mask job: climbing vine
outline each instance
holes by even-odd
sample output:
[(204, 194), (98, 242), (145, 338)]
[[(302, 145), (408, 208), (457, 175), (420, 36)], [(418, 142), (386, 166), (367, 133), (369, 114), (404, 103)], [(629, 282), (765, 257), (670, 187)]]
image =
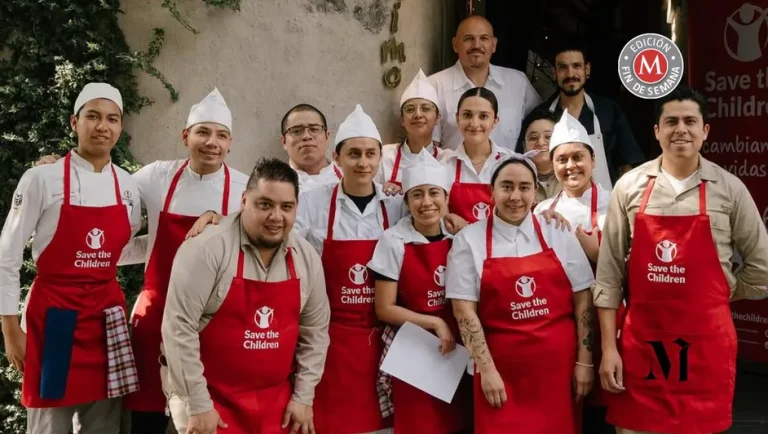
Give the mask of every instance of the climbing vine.
[[(162, 29), (154, 29), (153, 39), (144, 51), (131, 51), (119, 26), (120, 0), (0, 0), (0, 216), (4, 220), (9, 210), (16, 184), (21, 176), (40, 156), (51, 153), (63, 154), (76, 144), (69, 125), (69, 118), (75, 98), (85, 84), (92, 81), (112, 82), (122, 93), (125, 114), (135, 114), (153, 102), (138, 92), (136, 70), (140, 70), (161, 81), (173, 101), (178, 100), (178, 92), (153, 64), (161, 51), (165, 34)], [(20, 374), (9, 366), (2, 345), (0, 348), (0, 433), (19, 434), (26, 432), (26, 411), (20, 404)], [(143, 279), (143, 265), (120, 268), (118, 277), (130, 304), (134, 301)], [(141, 167), (130, 152), (130, 137), (124, 131), (112, 153), (113, 161), (131, 173)], [(20, 274), (23, 298), (36, 273), (28, 247)], [(201, 0), (209, 6), (239, 10), (240, 0)], [(174, 0), (163, 0), (162, 5), (184, 24)]]
[[(192, 33), (197, 34), (197, 30), (184, 18), (178, 8), (176, 0), (163, 0), (162, 7), (168, 9), (172, 16), (185, 28)], [(222, 9), (231, 9), (235, 11), (240, 11), (240, 6), (241, 0), (202, 0), (206, 5)]]

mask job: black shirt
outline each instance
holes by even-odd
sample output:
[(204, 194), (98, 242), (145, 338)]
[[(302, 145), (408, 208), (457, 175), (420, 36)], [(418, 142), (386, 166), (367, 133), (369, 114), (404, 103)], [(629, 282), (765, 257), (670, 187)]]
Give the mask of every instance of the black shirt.
[[(600, 125), (603, 138), (603, 145), (605, 150), (611, 181), (615, 184), (619, 177), (618, 167), (626, 165), (635, 166), (645, 162), (645, 157), (636, 141), (629, 124), (623, 112), (617, 103), (607, 98), (590, 94)], [(594, 134), (594, 124), (593, 113), (585, 102), (578, 119), (590, 135)], [(549, 109), (553, 100), (560, 94), (556, 93), (550, 100), (541, 104), (539, 108)], [(563, 108), (557, 103), (554, 113), (558, 119), (562, 116)]]
[(367, 206), (373, 199), (376, 195), (376, 191), (374, 188), (374, 192), (370, 195), (366, 196), (356, 196), (349, 194), (346, 195), (353, 201), (362, 214)]

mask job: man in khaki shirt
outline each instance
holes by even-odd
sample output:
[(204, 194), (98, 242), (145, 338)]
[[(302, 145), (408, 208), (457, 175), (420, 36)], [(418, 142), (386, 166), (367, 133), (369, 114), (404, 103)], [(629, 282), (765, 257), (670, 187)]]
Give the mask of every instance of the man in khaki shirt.
[[(706, 100), (695, 91), (682, 86), (657, 102), (656, 136), (663, 151), (662, 156), (629, 172), (620, 179), (614, 188), (604, 226), (593, 299), (601, 322), (603, 356), (601, 368), (601, 382), (604, 389), (617, 394), (608, 409), (608, 421), (618, 427), (620, 434), (651, 432), (722, 432), (730, 426), (730, 409), (732, 404), (736, 342), (728, 301), (765, 294), (768, 280), (768, 237), (758, 210), (745, 185), (732, 174), (700, 156), (699, 152), (709, 131), (706, 122)], [(617, 310), (625, 297), (622, 287), (628, 287), (626, 315), (619, 318), (621, 351), (617, 350)], [(731, 259), (736, 251), (743, 259), (743, 265), (737, 273), (732, 272)]]
[(259, 160), (250, 178), (242, 201), (242, 212), (223, 218), (219, 224), (208, 226), (202, 234), (185, 242), (175, 257), (162, 326), (163, 342), (162, 375), (172, 417), (179, 433), (208, 434), (226, 426), (231, 433), (276, 432), (290, 424), (291, 432), (313, 432), (312, 409), (315, 387), (322, 375), (329, 340), (327, 332), (330, 314), (322, 265), (318, 254), (308, 242), (291, 234), (296, 215), (299, 177), (289, 165), (278, 160)]

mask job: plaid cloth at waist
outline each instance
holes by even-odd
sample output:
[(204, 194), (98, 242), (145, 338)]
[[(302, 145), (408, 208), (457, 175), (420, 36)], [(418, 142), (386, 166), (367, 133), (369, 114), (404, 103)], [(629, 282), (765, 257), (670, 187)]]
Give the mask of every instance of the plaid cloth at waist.
[[(394, 412), (394, 404), (391, 397), (392, 391), (392, 379), (390, 375), (380, 370), (377, 381), (377, 390), (381, 414), (385, 418), (391, 416)], [(381, 357), (379, 366), (381, 366), (385, 358), (397, 332), (398, 328), (390, 325), (387, 325), (384, 330), (381, 337), (385, 345)]]
[(106, 325), (108, 364), (108, 397), (113, 398), (128, 394), (139, 390), (139, 382), (129, 334), (125, 312), (121, 306), (115, 306), (104, 310)]

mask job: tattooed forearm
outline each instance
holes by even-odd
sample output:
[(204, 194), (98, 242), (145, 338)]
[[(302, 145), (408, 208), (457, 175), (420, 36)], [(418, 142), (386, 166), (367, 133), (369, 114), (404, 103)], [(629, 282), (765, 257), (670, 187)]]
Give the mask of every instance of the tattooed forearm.
[(487, 345), (482, 327), (476, 315), (467, 317), (459, 318), (458, 321), (461, 337), (465, 345), (470, 351), (474, 361), (480, 367), (493, 362)]
[(580, 333), (582, 346), (586, 348), (588, 352), (593, 352), (594, 336), (594, 310), (592, 306), (588, 306), (584, 311), (581, 317), (581, 326), (582, 332)]
[(578, 347), (578, 359), (580, 363), (591, 363), (594, 344), (594, 326), (595, 320), (594, 308), (592, 304), (592, 296), (590, 290), (585, 290), (574, 293), (574, 318), (576, 322), (576, 327)]

